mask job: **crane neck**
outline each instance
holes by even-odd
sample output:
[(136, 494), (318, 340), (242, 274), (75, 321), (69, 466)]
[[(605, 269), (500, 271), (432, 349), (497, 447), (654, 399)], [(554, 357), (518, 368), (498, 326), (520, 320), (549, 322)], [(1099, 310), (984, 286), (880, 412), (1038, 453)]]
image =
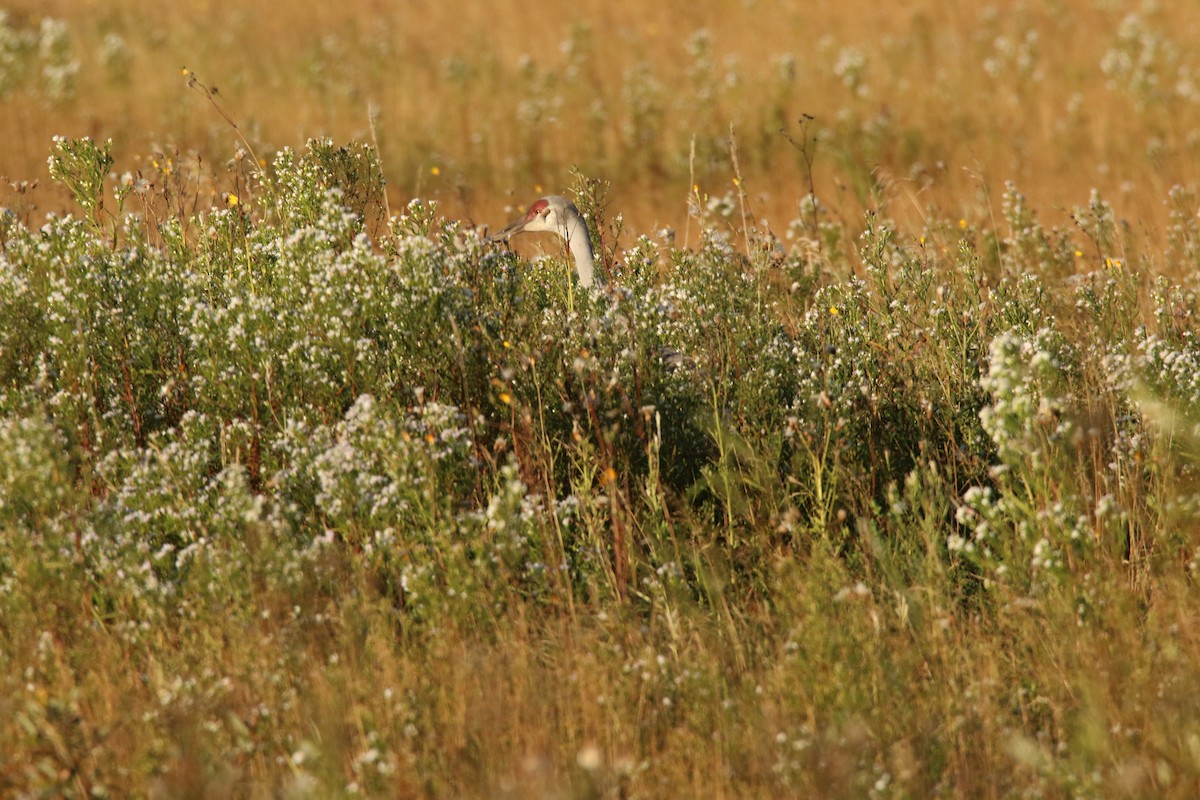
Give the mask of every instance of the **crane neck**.
[(565, 238), (574, 260), (580, 283), (584, 288), (590, 288), (597, 282), (594, 266), (594, 255), (587, 227), (581, 218), (573, 216), (566, 222), (566, 231)]

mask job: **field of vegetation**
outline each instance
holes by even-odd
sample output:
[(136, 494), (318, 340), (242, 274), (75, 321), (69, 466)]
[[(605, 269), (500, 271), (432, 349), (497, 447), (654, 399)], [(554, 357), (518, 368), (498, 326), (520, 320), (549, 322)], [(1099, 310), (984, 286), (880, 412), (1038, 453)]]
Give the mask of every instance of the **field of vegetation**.
[[(1200, 14), (1186, 5), (1079, 0), (991, 5), (737, 2), (585, 2), (553, 12), (440, 3), (243, 5), (24, 0), (0, 12), (0, 795), (15, 797), (305, 798), (1194, 797), (1200, 792), (1200, 73)], [(542, 193), (568, 193), (586, 215), (607, 286), (581, 290), (559, 241), (531, 236), (509, 251), (482, 236)]]

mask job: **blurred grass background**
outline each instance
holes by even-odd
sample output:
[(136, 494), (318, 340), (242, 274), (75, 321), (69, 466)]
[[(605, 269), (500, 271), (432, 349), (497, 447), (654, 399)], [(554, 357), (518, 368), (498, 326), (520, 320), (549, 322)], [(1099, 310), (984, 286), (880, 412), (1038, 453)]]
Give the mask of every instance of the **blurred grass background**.
[[(1052, 224), (1068, 224), (1069, 209), (1096, 188), (1139, 233), (1156, 237), (1166, 223), (1161, 209), (1171, 185), (1194, 186), (1200, 139), (1200, 56), (1188, 45), (1200, 32), (1200, 16), (1194, 3), (1016, 2), (980, 6), (927, 0), (897, 6), (866, 2), (674, 1), (647, 6), (590, 0), (538, 7), (526, 3), (294, 2), (284, 10), (267, 4), (212, 2), (183, 4), (20, 0), (6, 4), (0, 62), (2, 203), (34, 214), (66, 206), (45, 191), (45, 159), (51, 135), (113, 137), (117, 171), (149, 167), (163, 156), (201, 158), (213, 166), (212, 198), (222, 191), (220, 171), (239, 145), (232, 130), (185, 81), (183, 66), (219, 91), (219, 100), (260, 153), (316, 137), (378, 142), (393, 206), (415, 196), (439, 200), (445, 214), (491, 224), (539, 194), (565, 190), (571, 167), (611, 182), (613, 207), (637, 233), (684, 226), (692, 183), (717, 196), (731, 188), (730, 132), (736, 135), (743, 181), (757, 218), (780, 224), (794, 217), (809, 186), (804, 156), (781, 131), (800, 141), (802, 115), (815, 116), (815, 188), (822, 201), (854, 219), (863, 207), (879, 208), (916, 229), (942, 209), (983, 224), (994, 216), (1003, 182), (1011, 179)], [(43, 184), (31, 195), (17, 190), (35, 178)]]

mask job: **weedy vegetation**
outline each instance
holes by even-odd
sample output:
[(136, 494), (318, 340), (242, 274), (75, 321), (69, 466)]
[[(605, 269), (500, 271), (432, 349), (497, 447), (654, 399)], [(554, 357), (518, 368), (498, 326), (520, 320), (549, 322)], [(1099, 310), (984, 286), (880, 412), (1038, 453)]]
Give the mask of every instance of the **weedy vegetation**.
[[(1154, 216), (1131, 226), (1098, 189), (1052, 224), (1014, 180), (910, 220), (876, 163), (917, 163), (913, 155), (851, 149), (869, 139), (850, 111), (833, 125), (799, 116), (782, 150), (797, 166), (792, 221), (775, 234), (750, 188), (769, 160), (753, 136), (676, 142), (676, 131), (707, 125), (692, 106), (663, 106), (653, 61), (637, 62), (622, 76), (623, 116), (590, 157), (602, 164), (612, 142), (640, 142), (630, 175), (662, 174), (686, 201), (683, 225), (651, 235), (614, 214), (616, 192), (583, 163), (571, 180), (609, 284), (593, 293), (572, 285), (569, 259), (553, 247), (532, 259), (491, 244), (438, 202), (388, 195), (387, 139), (365, 136), (273, 148), (192, 73), (171, 76), (239, 149), (216, 169), (200, 156), (157, 151), (139, 171), (106, 139), (71, 136), (49, 140), (48, 176), (71, 210), (36, 216), (30, 186), (15, 186), (0, 231), (0, 794), (17, 797), (1193, 797), (1200, 785), (1200, 350), (1196, 269), (1200, 248), (1194, 188), (1165, 188)], [(1153, 122), (1186, 105), (1188, 65), (1150, 6), (1113, 29), (1102, 73)], [(51, 106), (92, 75), (70, 68), (69, 25), (0, 16), (0, 91)], [(990, 37), (983, 72), (1026, 99), (1045, 81), (1038, 35)], [(689, 90), (717, 109), (738, 89), (707, 32), (687, 40)], [(848, 109), (881, 91), (868, 49), (822, 43)], [(511, 125), (545, 121), (565, 88), (526, 63), (531, 98)], [(561, 54), (582, 83), (604, 87), (586, 25)], [(557, 172), (557, 154), (533, 142), (517, 181)], [(473, 93), (480, 61), (444, 64), (456, 92)], [(712, 197), (700, 185), (718, 157), (734, 189)], [(134, 58), (108, 38), (114, 87)], [(790, 94), (778, 86), (754, 113), (787, 113)], [(842, 186), (862, 203), (826, 200)]]

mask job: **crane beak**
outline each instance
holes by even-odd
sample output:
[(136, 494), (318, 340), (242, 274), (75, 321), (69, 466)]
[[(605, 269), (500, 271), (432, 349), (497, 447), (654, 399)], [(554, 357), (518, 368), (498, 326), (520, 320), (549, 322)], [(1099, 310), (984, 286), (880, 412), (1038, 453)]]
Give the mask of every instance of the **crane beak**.
[(488, 237), (488, 241), (493, 242), (501, 242), (506, 241), (512, 236), (523, 231), (529, 221), (528, 214), (514, 221), (501, 231)]

